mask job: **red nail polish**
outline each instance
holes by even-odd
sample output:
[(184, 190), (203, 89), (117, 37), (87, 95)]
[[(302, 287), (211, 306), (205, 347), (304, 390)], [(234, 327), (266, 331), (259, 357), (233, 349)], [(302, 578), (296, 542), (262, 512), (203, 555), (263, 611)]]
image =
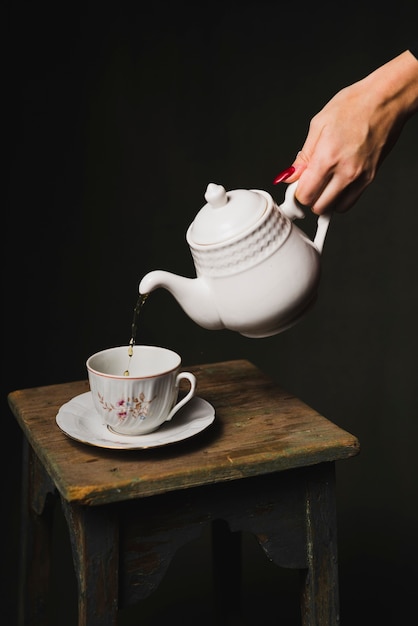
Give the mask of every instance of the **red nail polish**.
[(295, 168), (294, 166), (290, 166), (290, 167), (286, 169), (280, 173), (276, 176), (273, 182), (273, 184), (277, 184), (284, 181), (285, 180), (289, 177), (295, 172)]

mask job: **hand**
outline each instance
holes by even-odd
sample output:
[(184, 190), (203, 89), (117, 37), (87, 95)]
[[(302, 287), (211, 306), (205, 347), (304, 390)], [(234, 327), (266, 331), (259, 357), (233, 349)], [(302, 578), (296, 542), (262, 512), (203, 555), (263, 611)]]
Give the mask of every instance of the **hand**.
[(339, 91), (311, 121), (305, 142), (292, 165), (294, 172), (287, 176), (278, 175), (274, 182), (281, 182), (285, 177), (287, 184), (299, 180), (296, 196), (300, 203), (311, 208), (318, 215), (332, 209), (341, 212), (348, 210), (355, 203), (366, 188), (374, 179), (379, 167), (396, 142), (406, 121), (418, 110), (418, 61), (410, 52), (406, 51), (358, 82)]

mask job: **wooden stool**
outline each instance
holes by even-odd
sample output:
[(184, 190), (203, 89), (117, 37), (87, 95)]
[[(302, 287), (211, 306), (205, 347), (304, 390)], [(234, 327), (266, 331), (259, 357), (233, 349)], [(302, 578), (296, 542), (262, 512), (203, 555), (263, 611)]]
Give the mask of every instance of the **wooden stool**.
[(20, 624), (39, 626), (46, 623), (53, 502), (59, 496), (69, 529), (78, 588), (78, 626), (108, 626), (117, 624), (117, 610), (142, 600), (157, 588), (177, 548), (200, 535), (203, 528), (213, 525), (215, 597), (219, 611), (219, 625), (239, 601), (240, 583), (240, 532), (254, 533), (269, 559), (279, 566), (302, 570), (301, 614), (303, 626), (334, 626), (339, 623), (335, 482), (335, 461), (355, 456), (359, 450), (358, 440), (279, 387), (248, 361), (238, 360), (188, 367), (198, 377), (197, 395), (211, 403), (217, 412), (214, 423), (204, 431), (187, 440), (155, 449), (120, 451), (86, 445), (68, 438), (56, 425), (55, 418), (60, 406), (89, 389), (87, 380), (16, 391), (9, 394), (9, 404), (24, 433), (24, 495), (22, 511), (22, 567), (20, 587)]

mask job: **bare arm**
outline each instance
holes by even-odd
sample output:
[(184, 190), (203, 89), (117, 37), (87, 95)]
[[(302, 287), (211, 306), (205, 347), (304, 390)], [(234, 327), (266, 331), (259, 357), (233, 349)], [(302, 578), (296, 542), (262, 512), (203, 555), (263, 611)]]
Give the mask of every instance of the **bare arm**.
[(405, 51), (361, 80), (341, 90), (312, 118), (307, 137), (293, 164), (294, 172), (285, 179), (287, 183), (299, 180), (296, 196), (303, 205), (310, 206), (315, 213), (320, 214), (328, 210), (346, 211), (354, 204), (365, 189), (374, 179), (379, 167), (396, 142), (407, 120), (418, 111), (418, 59), (409, 51)]

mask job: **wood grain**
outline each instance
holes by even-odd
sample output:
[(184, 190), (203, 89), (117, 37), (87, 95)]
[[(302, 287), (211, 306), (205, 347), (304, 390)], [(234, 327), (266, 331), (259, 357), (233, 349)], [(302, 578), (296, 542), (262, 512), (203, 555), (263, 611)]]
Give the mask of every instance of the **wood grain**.
[(10, 406), (25, 435), (65, 500), (78, 504), (98, 505), (143, 497), (195, 486), (259, 475), (348, 458), (359, 453), (359, 443), (356, 437), (340, 428), (294, 396), (284, 391), (246, 359), (186, 367), (196, 375), (198, 381), (197, 394), (215, 406), (216, 416), (213, 425), (205, 431), (188, 440), (157, 449), (114, 451), (90, 446), (70, 439), (56, 425), (55, 418), (60, 406), (74, 397), (89, 390), (88, 380), (14, 391), (8, 397)]

